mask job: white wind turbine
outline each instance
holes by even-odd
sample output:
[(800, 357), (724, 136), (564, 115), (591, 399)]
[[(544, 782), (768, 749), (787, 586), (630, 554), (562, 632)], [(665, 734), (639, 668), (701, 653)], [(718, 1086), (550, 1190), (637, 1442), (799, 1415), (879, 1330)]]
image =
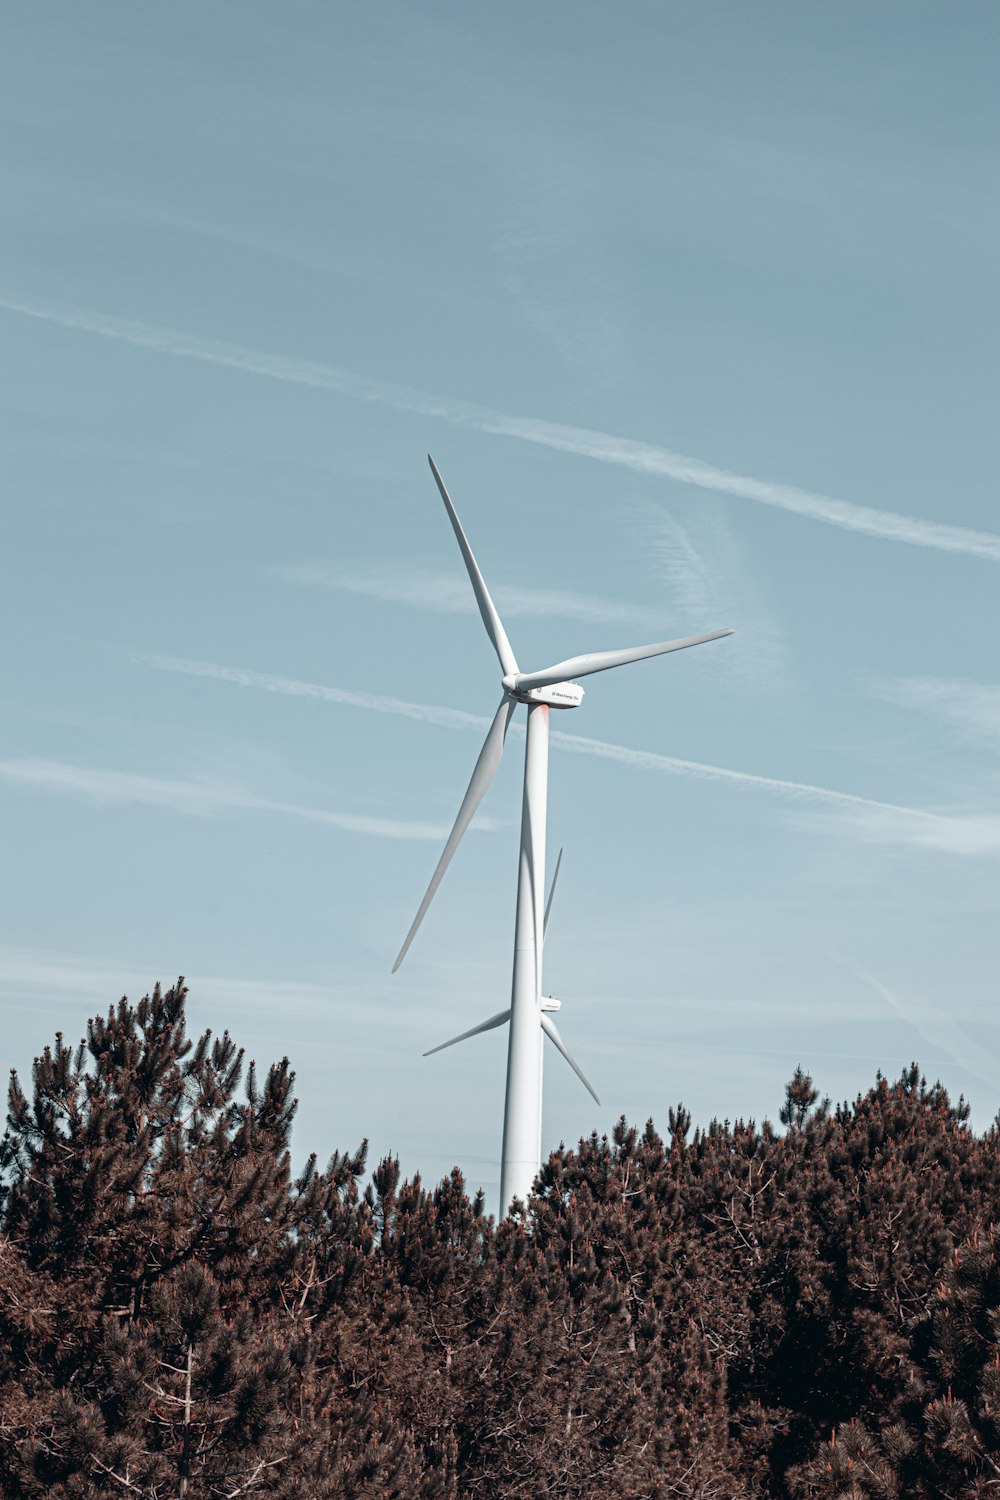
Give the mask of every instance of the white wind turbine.
[(548, 1035), (596, 1100), (596, 1095), (562, 1040), (550, 1014), (559, 1004), (542, 996), (543, 941), (556, 881), (543, 912), (550, 708), (567, 709), (581, 705), (585, 690), (568, 680), (731, 635), (726, 629), (638, 647), (580, 655), (535, 672), (522, 673), (437, 467), (428, 454), (428, 460), (464, 558), (483, 622), (501, 664), (503, 696), (481, 751), (453, 827), (422, 902), (392, 969), (398, 970), (452, 858), (499, 766), (507, 730), (517, 704), (524, 703), (528, 709), (511, 1006), (441, 1046), (446, 1047), (484, 1031), (510, 1023), (500, 1186), (501, 1212), (505, 1215), (515, 1197), (526, 1202), (540, 1167), (541, 1124), (542, 1034)]

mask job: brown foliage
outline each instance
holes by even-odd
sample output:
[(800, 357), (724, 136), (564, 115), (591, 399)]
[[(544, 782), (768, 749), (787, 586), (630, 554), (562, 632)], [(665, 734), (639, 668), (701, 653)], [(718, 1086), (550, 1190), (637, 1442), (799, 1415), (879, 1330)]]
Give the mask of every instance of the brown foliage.
[(13, 1078), (0, 1164), (4, 1184), (0, 1246), (0, 1483), (4, 1497), (232, 1497), (250, 1495), (446, 1500), (554, 1496), (586, 1500), (780, 1500), (974, 1500), (1000, 1491), (1000, 1269), (991, 1225), (1000, 1220), (1000, 1157), (996, 1132), (974, 1136), (966, 1112), (914, 1069), (833, 1110), (798, 1069), (780, 1113), (786, 1132), (744, 1121), (694, 1131), (683, 1108), (668, 1112), (668, 1138), (627, 1126), (552, 1154), (525, 1214), (494, 1225), (456, 1172), (430, 1191), (383, 1160), (362, 1192), (365, 1148), (291, 1177), (288, 1142), (295, 1105), (287, 1060), (259, 1081), (229, 1037), (187, 1039), (182, 984), (94, 1020), (75, 1052), (59, 1038), (36, 1061), (30, 1100)]

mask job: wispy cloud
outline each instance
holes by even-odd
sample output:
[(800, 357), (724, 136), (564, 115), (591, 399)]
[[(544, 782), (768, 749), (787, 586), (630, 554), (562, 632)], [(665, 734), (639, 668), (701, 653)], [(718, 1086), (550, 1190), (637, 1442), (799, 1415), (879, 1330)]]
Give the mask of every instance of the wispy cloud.
[[(870, 840), (880, 831), (882, 838), (973, 854), (998, 852), (998, 847), (983, 837), (978, 825), (991, 820), (958, 818), (889, 803), (825, 787), (698, 762), (554, 730), (549, 735), (553, 746), (571, 753), (593, 756), (646, 771), (751, 787), (803, 804), (821, 804), (853, 818), (860, 837)], [(378, 695), (350, 691), (254, 671), (187, 659), (136, 654), (130, 659), (166, 671), (229, 682), (237, 686), (355, 706), (381, 713), (393, 714), (450, 728), (475, 729), (483, 734), (490, 722), (486, 717)], [(524, 732), (520, 724), (513, 723), (511, 733)], [(992, 838), (1000, 839), (1000, 827)]]
[(846, 838), (875, 845), (889, 845), (967, 857), (988, 858), (1000, 857), (1000, 814), (991, 811), (966, 813), (928, 812), (885, 804), (867, 804), (859, 798), (855, 806), (844, 806), (841, 817), (834, 821), (822, 820), (803, 812), (797, 820), (808, 831), (832, 831)]
[[(184, 971), (193, 1004), (235, 1010), (244, 1020), (251, 1009), (264, 1019), (283, 1015), (316, 1016), (328, 1023), (334, 1005), (339, 1024), (368, 1029), (375, 1014), (390, 1019), (395, 1029), (409, 1029), (433, 1040), (434, 1028), (451, 1025), (455, 1009), (437, 977), (422, 980), (412, 975), (403, 1000), (396, 982), (388, 976), (388, 965), (380, 966), (381, 977), (374, 977), (368, 965), (344, 978), (340, 962), (330, 962), (330, 979), (297, 980), (246, 975), (203, 974), (189, 967)], [(118, 953), (98, 956), (0, 944), (0, 980), (6, 1009), (16, 993), (33, 1004), (45, 999), (71, 999), (74, 1005), (96, 1003), (99, 1012), (126, 992), (134, 1001), (151, 990), (157, 979), (166, 986), (177, 978), (176, 957), (162, 951), (175, 945), (170, 937), (158, 949), (139, 956)], [(310, 1034), (310, 1046), (324, 1045), (315, 1032)]]
[[(348, 814), (260, 797), (245, 789), (210, 778), (186, 780), (161, 778), (123, 771), (86, 767), (38, 758), (0, 759), (0, 779), (39, 792), (80, 797), (106, 804), (141, 804), (193, 816), (215, 816), (232, 811), (251, 811), (300, 818), (359, 835), (390, 839), (440, 841), (447, 837), (450, 825)], [(482, 831), (492, 831), (503, 825), (482, 816), (472, 825)]]
[[(98, 958), (0, 945), (0, 981), (8, 992), (18, 990), (34, 999), (41, 994), (89, 1001), (98, 996), (98, 1004), (106, 1006), (125, 992), (134, 1000), (149, 992), (157, 979), (166, 986), (176, 980), (176, 972), (163, 965), (161, 956), (140, 963), (120, 956)], [(366, 1009), (374, 989), (380, 994), (392, 993), (389, 985), (353, 980), (350, 984), (271, 981), (254, 978), (186, 976), (195, 1001), (218, 1000), (239, 1006), (244, 1012), (249, 1005), (274, 1015), (276, 1007), (293, 1005), (296, 1010), (323, 1009), (328, 1015), (331, 998), (348, 998), (356, 1005), (361, 989), (365, 991)]]
[(335, 366), (289, 358), (233, 344), (218, 342), (31, 299), (0, 297), (0, 307), (12, 312), (172, 356), (191, 359), (289, 383), (312, 387), (445, 421), (459, 427), (512, 438), (779, 509), (852, 532), (938, 550), (1000, 561), (1000, 535), (842, 501), (796, 486), (742, 475), (653, 444), (590, 429), (507, 414), (487, 407), (373, 379)]
[(892, 990), (869, 972), (857, 970), (855, 975), (873, 989), (897, 1018), (912, 1028), (921, 1041), (944, 1053), (947, 1058), (977, 1080), (995, 1088), (997, 1059), (970, 1036), (947, 1011), (916, 1006), (909, 1000), (904, 1004)]
[[(389, 572), (352, 574), (317, 566), (289, 566), (280, 568), (280, 576), (287, 582), (325, 587), (439, 613), (476, 614), (476, 603), (465, 575), (428, 572)], [(618, 624), (651, 629), (663, 622), (665, 612), (562, 590), (529, 588), (503, 584), (491, 585), (492, 596), (503, 618), (521, 617), (574, 619), (592, 623)]]
[(960, 739), (993, 746), (1000, 742), (1000, 686), (958, 679), (944, 679), (932, 677), (909, 677), (877, 682), (872, 685), (872, 692), (886, 701), (935, 715), (947, 722)]
[(675, 617), (685, 621), (724, 620), (739, 627), (725, 652), (715, 652), (703, 668), (726, 676), (733, 683), (755, 693), (783, 687), (787, 668), (787, 653), (779, 627), (768, 605), (762, 600), (744, 562), (730, 526), (723, 515), (703, 512), (683, 525), (663, 506), (648, 507), (644, 541), (647, 557), (664, 584)]
[[(369, 1029), (376, 1016), (391, 1022), (395, 1033), (409, 1032), (422, 1041), (431, 1032), (440, 1003), (438, 988), (409, 992), (409, 1003), (403, 1007), (392, 983), (354, 974), (348, 982), (333, 978), (326, 982), (251, 976), (220, 976), (187, 969), (185, 977), (189, 990), (189, 1020), (198, 1029), (210, 1019), (213, 1029), (240, 1026), (237, 1040), (258, 1043), (264, 1036), (277, 1053), (289, 1044), (288, 1026), (296, 1027), (309, 1022), (309, 1051), (312, 1056), (336, 1045), (339, 1055), (371, 1047), (358, 1019)], [(36, 1015), (48, 1008), (59, 1019), (83, 1030), (84, 1017), (103, 1013), (125, 993), (134, 1002), (151, 991), (157, 980), (166, 987), (177, 978), (176, 958), (168, 941), (143, 955), (85, 955), (0, 945), (0, 977), (5, 1011), (26, 1010)], [(337, 1020), (337, 1041), (325, 1040), (332, 1014)], [(299, 1062), (306, 1073), (311, 1064), (300, 1048)], [(285, 1029), (275, 1033), (275, 1017), (281, 1016)]]

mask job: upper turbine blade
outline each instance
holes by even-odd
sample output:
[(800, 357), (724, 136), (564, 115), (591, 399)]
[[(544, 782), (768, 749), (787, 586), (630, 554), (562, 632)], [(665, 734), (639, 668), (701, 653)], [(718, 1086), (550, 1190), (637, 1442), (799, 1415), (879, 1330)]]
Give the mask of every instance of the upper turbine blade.
[(540, 1017), (542, 1028), (580, 1079), (597, 1104), (600, 1105), (600, 1100), (578, 1064), (563, 1041), (554, 1023), (546, 1012), (542, 1012)]
[(488, 591), (454, 507), (433, 458), (428, 454), (429, 463), (450, 519), (467, 568), (484, 624), (498, 656), (504, 675), (516, 674), (518, 669), (515, 657), (498, 614)]
[(563, 849), (560, 848), (545, 908), (543, 923), (543, 940), (546, 933), (562, 859)]
[(425, 1052), (422, 1056), (427, 1057), (458, 1043), (475, 1035), (498, 1027), (509, 1021), (511, 1013), (510, 1007), (476, 1026)]
[(461, 839), (473, 817), (495, 774), (501, 758), (506, 732), (517, 701), (505, 693), (488, 732), (452, 830), (419, 909), (392, 969), (394, 974), (401, 964)]
[(592, 674), (618, 666), (693, 646), (724, 637), (734, 633), (731, 629), (724, 629), (670, 641), (619, 650), (586, 654), (565, 660), (541, 671), (516, 675), (515, 686), (519, 691), (543, 687), (569, 679)]

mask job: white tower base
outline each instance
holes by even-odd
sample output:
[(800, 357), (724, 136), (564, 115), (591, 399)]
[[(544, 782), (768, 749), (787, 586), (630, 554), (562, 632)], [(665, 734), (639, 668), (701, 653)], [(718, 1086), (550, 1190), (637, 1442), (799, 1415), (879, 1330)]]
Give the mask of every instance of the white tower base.
[(527, 1202), (540, 1165), (541, 1089), (541, 973), (546, 837), (549, 728), (549, 706), (531, 703), (528, 712), (510, 1025), (501, 1169), (500, 1214), (505, 1217), (515, 1197)]

